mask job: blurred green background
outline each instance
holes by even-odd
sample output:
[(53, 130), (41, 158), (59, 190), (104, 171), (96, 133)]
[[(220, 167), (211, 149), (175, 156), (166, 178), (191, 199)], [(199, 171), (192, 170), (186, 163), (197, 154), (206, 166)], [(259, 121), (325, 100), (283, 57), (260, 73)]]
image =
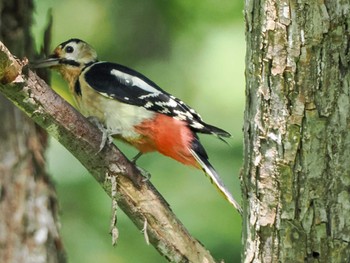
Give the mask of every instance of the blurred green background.
[[(243, 1), (219, 0), (180, 0), (176, 1), (154, 0), (99, 0), (60, 0), (36, 0), (35, 22), (33, 32), (38, 49), (41, 45), (44, 29), (47, 22), (47, 12), (50, 7), (54, 18), (52, 48), (70, 38), (80, 38), (91, 44), (98, 52), (100, 60), (114, 61), (131, 67), (143, 73), (164, 89), (185, 101), (199, 112), (206, 122), (216, 125), (232, 133), (233, 137), (229, 141), (229, 146), (210, 136), (200, 136), (201, 140), (208, 152), (211, 162), (235, 197), (240, 201), (239, 172), (242, 162), (242, 131), (244, 100), (244, 63), (245, 49), (243, 16), (242, 18)], [(70, 262), (96, 263), (94, 262), (144, 263), (167, 262), (152, 246), (146, 245), (143, 235), (120, 210), (118, 226), (120, 234), (117, 247), (112, 247), (109, 232), (111, 201), (94, 180), (72, 155), (52, 139), (47, 155), (49, 170), (56, 184), (60, 203), (63, 239)], [(239, 262), (240, 254), (241, 221), (236, 211), (221, 196), (200, 171), (182, 165), (156, 153), (141, 157), (137, 164), (153, 174), (151, 180), (192, 235), (198, 239), (218, 260), (222, 259), (226, 262)], [(58, 74), (53, 73), (52, 87), (69, 101), (67, 87)], [(130, 157), (136, 154), (136, 150), (117, 142), (118, 146)]]

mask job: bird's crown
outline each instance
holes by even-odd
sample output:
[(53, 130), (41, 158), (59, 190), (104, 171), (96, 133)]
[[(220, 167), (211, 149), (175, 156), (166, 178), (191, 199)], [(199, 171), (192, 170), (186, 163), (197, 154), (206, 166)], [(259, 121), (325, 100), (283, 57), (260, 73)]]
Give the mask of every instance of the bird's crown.
[(55, 48), (53, 53), (48, 58), (38, 62), (33, 65), (37, 68), (46, 67), (54, 67), (52, 68), (63, 66), (70, 66), (83, 68), (87, 65), (97, 61), (97, 54), (95, 50), (88, 44), (85, 41), (75, 38), (66, 41), (62, 43)]
[(50, 56), (57, 58), (61, 60), (61, 63), (65, 63), (72, 64), (76, 63), (80, 65), (84, 65), (88, 64), (97, 60), (97, 55), (95, 50), (88, 44), (86, 42), (79, 39), (74, 38), (66, 41), (62, 43), (58, 46), (55, 48), (54, 53)]

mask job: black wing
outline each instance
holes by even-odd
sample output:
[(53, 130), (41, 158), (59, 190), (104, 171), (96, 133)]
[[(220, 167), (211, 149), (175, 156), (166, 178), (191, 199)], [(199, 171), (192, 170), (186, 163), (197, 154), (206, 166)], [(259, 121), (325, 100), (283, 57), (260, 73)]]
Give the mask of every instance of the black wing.
[(89, 85), (104, 96), (112, 98), (125, 103), (146, 108), (148, 110), (160, 113), (181, 120), (186, 121), (191, 128), (196, 132), (207, 133), (211, 133), (219, 136), (228, 137), (231, 135), (225, 131), (213, 126), (204, 123), (199, 114), (193, 109), (177, 98), (164, 91), (156, 84), (140, 73), (129, 68), (118, 64), (107, 62), (98, 62), (84, 69), (83, 74), (82, 74)]

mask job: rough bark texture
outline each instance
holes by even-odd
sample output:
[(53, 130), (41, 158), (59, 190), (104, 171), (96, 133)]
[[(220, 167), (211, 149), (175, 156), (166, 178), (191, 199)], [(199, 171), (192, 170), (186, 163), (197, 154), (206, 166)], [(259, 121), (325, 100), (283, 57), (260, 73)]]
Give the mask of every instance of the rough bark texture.
[(245, 163), (243, 175), (243, 189), (245, 197), (245, 212), (243, 240), (244, 244), (243, 257), (245, 262), (350, 262), (350, 132), (350, 91), (349, 40), (350, 14), (349, 1), (341, 0), (312, 1), (302, 0), (246, 0), (245, 7), (247, 50), (246, 63), (246, 92), (247, 98), (244, 129), (245, 135)]
[[(66, 262), (58, 232), (57, 205), (55, 192), (45, 172), (45, 162), (43, 154), (46, 143), (46, 134), (16, 107), (1, 95), (0, 100), (0, 114), (1, 118), (0, 135), (0, 255), (0, 262), (4, 263), (27, 262), (31, 263), (58, 262)], [(24, 0), (1, 0), (0, 5), (0, 39), (6, 43), (11, 50), (19, 56), (33, 56), (32, 41), (30, 35), (30, 28), (33, 9), (32, 1)]]

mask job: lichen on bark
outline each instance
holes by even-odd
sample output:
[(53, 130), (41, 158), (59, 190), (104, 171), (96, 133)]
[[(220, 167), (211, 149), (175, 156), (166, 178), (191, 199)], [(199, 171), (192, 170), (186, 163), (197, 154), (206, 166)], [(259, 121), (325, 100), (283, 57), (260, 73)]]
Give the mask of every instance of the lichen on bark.
[[(313, 262), (317, 259), (321, 262), (345, 262), (339, 261), (350, 257), (349, 237), (350, 223), (349, 180), (350, 168), (347, 161), (350, 157), (349, 118), (350, 109), (349, 88), (350, 77), (348, 48), (349, 38), (349, 9), (346, 1), (279, 1), (275, 0), (257, 1), (246, 1), (245, 13), (247, 46), (246, 67), (246, 104), (244, 129), (245, 135), (245, 162), (243, 176), (243, 188), (246, 199), (245, 207), (247, 212), (243, 236), (244, 247), (243, 256), (245, 262)], [(334, 248), (339, 249), (336, 254)]]

